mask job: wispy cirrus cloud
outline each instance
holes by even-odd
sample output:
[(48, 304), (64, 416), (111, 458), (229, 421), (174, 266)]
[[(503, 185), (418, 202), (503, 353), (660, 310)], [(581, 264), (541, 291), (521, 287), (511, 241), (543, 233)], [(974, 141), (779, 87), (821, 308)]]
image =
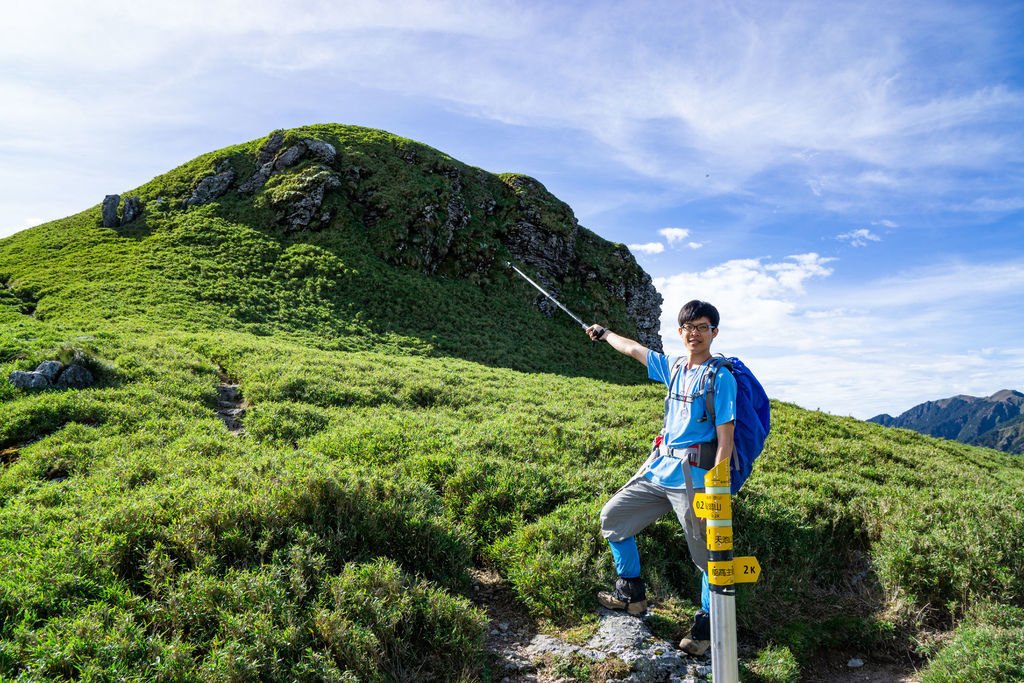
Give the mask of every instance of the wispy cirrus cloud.
[[(413, 96), (446, 100), (476, 115), (521, 125), (557, 125), (587, 131), (637, 171), (704, 193), (736, 189), (746, 178), (776, 166), (790, 166), (797, 155), (809, 160), (804, 172), (820, 174), (824, 166), (859, 184), (912, 182), (917, 169), (966, 165), (985, 166), (997, 158), (1021, 158), (1012, 141), (1022, 140), (1013, 123), (1024, 111), (1024, 94), (996, 81), (957, 92), (921, 89), (920, 81), (905, 79), (939, 27), (957, 28), (949, 54), (972, 53), (972, 41), (998, 38), (998, 27), (986, 13), (954, 3), (935, 3), (926, 15), (912, 7), (808, 6), (783, 11), (758, 3), (680, 5), (674, 2), (652, 2), (643, 14), (609, 1), (568, 8), (528, 3), (504, 6), (460, 2), (300, 3), (298, 7), (276, 2), (239, 3), (149, 3), (130, 8), (109, 0), (90, 4), (89, 12), (74, 12), (59, 3), (17, 4), (14, 24), (47, 26), (47, 32), (15, 32), (0, 53), (6, 61), (34, 60), (92, 75), (125, 73), (171, 59), (208, 77), (227, 79), (232, 67), (259, 71), (322, 72), (323, 77)], [(621, 25), (646, 35), (643, 43), (623, 43)], [(116, 29), (119, 41), (96, 41), (94, 37)], [(508, 60), (510, 49), (526, 42), (531, 48)], [(464, 69), (466, 50), (474, 54), (474, 69)], [(977, 124), (1003, 120), (1000, 132)]]
[(846, 242), (854, 247), (863, 247), (868, 246), (869, 242), (880, 242), (881, 238), (866, 228), (862, 228), (856, 230), (840, 234), (836, 236), (837, 240)]

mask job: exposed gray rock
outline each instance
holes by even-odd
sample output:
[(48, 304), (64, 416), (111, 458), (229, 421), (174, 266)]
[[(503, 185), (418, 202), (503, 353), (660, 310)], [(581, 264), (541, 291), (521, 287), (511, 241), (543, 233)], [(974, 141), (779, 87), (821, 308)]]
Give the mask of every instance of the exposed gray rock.
[(267, 141), (258, 151), (256, 159), (257, 171), (239, 186), (239, 192), (246, 193), (253, 192), (263, 187), (274, 171), (274, 160), (284, 143), (285, 137), (282, 131), (275, 131), (269, 136)]
[(257, 165), (262, 166), (272, 161), (284, 143), (285, 138), (282, 131), (275, 131), (269, 137), (266, 143), (262, 146), (257, 154)]
[(466, 229), (472, 217), (467, 208), (462, 193), (461, 175), (455, 170), (449, 176), (451, 180), (451, 192), (447, 207), (445, 222), (441, 227), (438, 237), (438, 242), (444, 244), (443, 254), (446, 255), (456, 234)]
[(283, 150), (275, 159), (273, 165), (274, 172), (281, 172), (299, 161), (307, 151), (307, 147), (304, 141), (300, 141), (294, 145)]
[(280, 211), (287, 231), (296, 231), (306, 229), (318, 229), (326, 226), (333, 216), (328, 212), (321, 211), (323, 201), (327, 191), (341, 187), (342, 183), (339, 175), (324, 167), (314, 166), (305, 169), (297, 178), (294, 188), (279, 193), (272, 198), (272, 205)]
[(56, 386), (63, 389), (79, 389), (86, 388), (93, 385), (95, 381), (93, 375), (83, 366), (76, 364), (70, 365), (61, 373), (56, 382)]
[(527, 654), (533, 658), (539, 658), (548, 655), (559, 657), (568, 657), (575, 655), (595, 661), (601, 661), (607, 658), (607, 654), (594, 650), (569, 643), (548, 635), (538, 634), (532, 638), (529, 645), (526, 649)]
[(64, 367), (60, 361), (44, 361), (38, 365), (34, 372), (43, 375), (51, 383), (55, 382)]
[[(611, 255), (621, 263), (612, 274), (595, 272), (592, 264), (580, 262), (577, 248), (583, 239), (606, 244), (600, 238), (581, 227), (569, 208), (550, 195), (539, 182), (524, 176), (514, 176), (505, 180), (517, 195), (519, 217), (509, 229), (503, 241), (517, 261), (527, 266), (534, 278), (555, 297), (559, 297), (559, 285), (569, 275), (600, 284), (616, 299), (625, 303), (627, 313), (637, 327), (636, 340), (655, 351), (663, 349), (659, 332), (662, 298), (653, 285), (650, 276), (643, 271), (625, 246), (615, 249)], [(541, 295), (536, 298), (537, 306), (549, 317), (558, 314), (557, 306)]]
[(325, 141), (312, 138), (303, 139), (288, 147), (283, 147), (285, 140), (283, 133), (274, 132), (258, 153), (256, 161), (257, 171), (240, 185), (239, 192), (250, 193), (262, 188), (271, 177), (280, 173), (295, 165), (304, 158), (311, 158), (327, 165), (333, 164), (337, 156), (337, 152), (333, 145)]
[(119, 224), (117, 213), (120, 202), (120, 195), (116, 194), (104, 196), (101, 210), (103, 227), (112, 228), (117, 227)]
[(256, 172), (239, 187), (239, 192), (244, 193), (250, 193), (262, 188), (273, 173), (273, 161), (264, 164), (259, 167)]
[(9, 382), (17, 388), (28, 389), (41, 389), (50, 386), (50, 382), (45, 375), (37, 372), (13, 371), (9, 376)]
[(120, 224), (122, 226), (130, 223), (138, 218), (142, 211), (142, 206), (140, 200), (136, 197), (129, 197), (125, 199)]
[(633, 681), (663, 681), (670, 675), (685, 673), (690, 659), (668, 642), (655, 638), (644, 620), (621, 612), (602, 609), (599, 610), (601, 618), (599, 630), (587, 643), (587, 647), (606, 652), (619, 658), (633, 667), (633, 674), (625, 680)]
[(663, 298), (653, 285), (651, 278), (647, 273), (643, 273), (640, 281), (626, 286), (623, 298), (625, 299), (628, 314), (635, 321), (637, 328), (637, 341), (649, 348), (659, 352), (663, 350), (660, 334), (660, 314), (663, 302)]
[[(612, 294), (626, 303), (627, 313), (637, 326), (637, 341), (647, 347), (656, 351), (662, 352), (662, 342), (659, 331), (663, 298), (655, 288), (649, 275), (641, 269), (630, 252), (624, 245), (613, 251), (613, 256), (621, 260), (629, 272), (635, 273), (636, 277), (622, 281), (605, 283), (606, 287)], [(686, 302), (678, 302), (679, 307)]]
[(644, 683), (669, 680), (692, 681), (706, 681), (710, 670), (707, 665), (710, 661), (709, 657), (691, 658), (675, 648), (672, 644), (654, 637), (644, 619), (601, 608), (599, 609), (600, 623), (597, 633), (583, 646), (575, 645), (550, 636), (538, 635), (533, 637), (523, 652), (531, 659), (536, 660), (546, 656), (565, 658), (576, 655), (593, 661), (602, 661), (610, 657), (615, 657), (631, 666), (631, 674), (623, 680), (635, 683)]
[(229, 188), (235, 177), (235, 172), (225, 160), (219, 164), (215, 173), (202, 178), (193, 191), (190, 197), (184, 201), (185, 206), (196, 206), (206, 204), (213, 201), (223, 195)]
[[(505, 180), (516, 193), (519, 217), (508, 230), (503, 241), (517, 262), (525, 264), (532, 273), (532, 277), (557, 299), (560, 295), (557, 283), (565, 278), (574, 259), (579, 227), (578, 223), (568, 206), (560, 203), (537, 180), (524, 176), (513, 176)], [(562, 220), (558, 221), (544, 215), (540, 208), (540, 202), (558, 203)], [(551, 317), (557, 314), (559, 308), (541, 294), (535, 301), (545, 315)]]
[(407, 233), (396, 245), (396, 252), (407, 251), (416, 254), (421, 270), (428, 274), (434, 274), (448, 255), (457, 236), (466, 230), (472, 218), (468, 210), (464, 196), (461, 173), (455, 168), (442, 172), (449, 180), (447, 200), (443, 214), (440, 208), (440, 203), (425, 204), (406, 225)]
[(333, 164), (336, 158), (336, 149), (330, 143), (316, 139), (304, 139), (303, 142), (312, 157), (328, 165)]

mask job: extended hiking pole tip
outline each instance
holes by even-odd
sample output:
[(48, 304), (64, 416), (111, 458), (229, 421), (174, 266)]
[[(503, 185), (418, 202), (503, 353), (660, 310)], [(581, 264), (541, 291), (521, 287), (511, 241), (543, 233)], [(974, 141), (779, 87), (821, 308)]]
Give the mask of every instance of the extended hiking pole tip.
[(531, 279), (511, 262), (507, 262), (507, 265), (531, 285), (579, 324), (585, 331), (588, 327), (586, 323), (561, 303), (547, 291)]

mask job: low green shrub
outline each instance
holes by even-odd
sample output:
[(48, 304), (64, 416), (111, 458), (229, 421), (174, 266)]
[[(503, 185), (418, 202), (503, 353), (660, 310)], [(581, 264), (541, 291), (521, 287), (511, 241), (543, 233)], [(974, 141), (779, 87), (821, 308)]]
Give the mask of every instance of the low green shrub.
[(1001, 682), (1024, 681), (1024, 610), (1018, 607), (992, 602), (978, 605), (968, 613), (965, 619), (957, 628), (950, 643), (939, 651), (922, 673), (920, 679), (921, 683)]
[(745, 683), (797, 683), (800, 679), (800, 666), (793, 654), (786, 646), (768, 645), (760, 650), (753, 660), (741, 664), (741, 680)]
[(341, 574), (330, 581), (313, 619), (316, 634), (341, 669), (353, 673), (362, 681), (421, 680), (454, 680), (461, 672), (478, 670), (483, 665), (487, 620), (484, 614), (471, 606), (465, 598), (455, 597), (427, 583), (412, 579), (391, 562), (380, 560), (371, 563), (347, 566)]
[(601, 582), (594, 579), (602, 576), (611, 581), (610, 566), (601, 571), (605, 542), (600, 539), (598, 514), (601, 507), (592, 502), (567, 504), (558, 508), (538, 521), (523, 527), (511, 535), (498, 541), (487, 549), (488, 556), (509, 580), (517, 596), (532, 613), (563, 623), (570, 623), (593, 608), (593, 595)]

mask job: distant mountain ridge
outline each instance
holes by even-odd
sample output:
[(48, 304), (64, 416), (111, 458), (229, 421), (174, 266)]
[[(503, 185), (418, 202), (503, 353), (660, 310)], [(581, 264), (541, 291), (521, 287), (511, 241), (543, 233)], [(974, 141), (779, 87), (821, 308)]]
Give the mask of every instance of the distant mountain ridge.
[(920, 404), (895, 417), (885, 414), (872, 417), (867, 421), (886, 426), (905, 428), (921, 433), (974, 445), (992, 448), (1013, 454), (1024, 454), (1024, 393), (1014, 390), (1004, 389), (988, 397), (961, 395)]

